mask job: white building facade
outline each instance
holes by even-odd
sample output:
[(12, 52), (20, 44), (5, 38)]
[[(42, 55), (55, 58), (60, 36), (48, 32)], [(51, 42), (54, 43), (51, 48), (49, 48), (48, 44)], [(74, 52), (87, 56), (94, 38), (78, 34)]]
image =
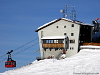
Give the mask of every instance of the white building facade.
[[(37, 29), (36, 32), (38, 32), (39, 39), (40, 51), (41, 55), (41, 59), (49, 58), (52, 57), (50, 58), (54, 57), (58, 59), (61, 54), (65, 54), (65, 57), (68, 57), (73, 55), (77, 53), (78, 53), (79, 49), (79, 47), (80, 43), (85, 42), (87, 42), (85, 38), (88, 37), (88, 39), (86, 39), (90, 42), (91, 41), (92, 31), (92, 27), (93, 27), (92, 25), (83, 23), (78, 21), (74, 21), (64, 18), (59, 18), (61, 19), (57, 19), (50, 22), (46, 24), (45, 24)], [(87, 34), (88, 30), (89, 32), (89, 34)], [(87, 32), (83, 31), (86, 30), (87, 30)], [(89, 38), (88, 36), (89, 35)]]

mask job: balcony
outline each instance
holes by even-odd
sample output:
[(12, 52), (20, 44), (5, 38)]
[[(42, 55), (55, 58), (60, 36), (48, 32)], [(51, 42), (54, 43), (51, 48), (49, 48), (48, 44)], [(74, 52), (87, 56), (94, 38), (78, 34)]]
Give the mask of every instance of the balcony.
[(42, 47), (43, 45), (43, 48), (64, 48), (64, 43), (43, 43)]

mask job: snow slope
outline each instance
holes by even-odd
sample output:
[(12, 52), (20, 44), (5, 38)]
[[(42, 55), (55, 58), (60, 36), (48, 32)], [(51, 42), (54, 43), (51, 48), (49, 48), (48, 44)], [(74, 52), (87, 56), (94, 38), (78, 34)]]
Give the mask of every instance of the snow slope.
[(3, 73), (0, 73), (0, 75), (100, 75), (100, 49), (95, 50), (91, 49), (82, 49), (80, 52), (73, 56), (69, 57), (68, 57), (65, 59), (60, 60), (52, 59), (47, 59), (39, 61), (36, 61), (32, 62), (32, 64), (27, 65), (20, 68), (14, 70), (10, 70)]

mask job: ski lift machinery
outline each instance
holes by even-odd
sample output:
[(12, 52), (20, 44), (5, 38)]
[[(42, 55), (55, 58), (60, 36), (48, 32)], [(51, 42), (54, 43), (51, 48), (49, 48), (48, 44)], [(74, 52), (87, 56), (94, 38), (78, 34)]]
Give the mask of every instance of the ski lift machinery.
[(11, 54), (13, 51), (12, 49), (11, 51), (6, 54), (8, 54), (8, 58), (6, 62), (5, 63), (5, 67), (8, 68), (16, 67), (16, 61), (12, 60), (11, 55)]
[(94, 30), (93, 31), (95, 35), (95, 32), (99, 32), (100, 28), (99, 27), (100, 23), (96, 20), (99, 20), (99, 18), (97, 18), (91, 22), (94, 24)]

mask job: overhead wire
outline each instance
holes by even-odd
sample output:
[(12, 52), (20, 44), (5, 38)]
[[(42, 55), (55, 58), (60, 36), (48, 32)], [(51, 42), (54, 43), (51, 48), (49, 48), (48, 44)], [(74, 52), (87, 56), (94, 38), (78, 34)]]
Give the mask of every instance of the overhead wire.
[[(38, 39), (38, 38), (33, 39), (35, 40), (30, 41), (19, 47), (13, 50), (14, 51), (15, 51), (21, 48), (34, 41)], [(7, 55), (7, 53), (5, 54), (0, 56), (0, 58), (1, 58)]]
[(11, 56), (14, 56), (20, 53), (21, 52), (22, 52), (38, 44), (39, 43), (36, 43), (32, 45), (16, 53)]
[[(39, 38), (35, 38), (34, 40), (30, 41), (27, 43), (13, 50), (14, 51), (15, 51), (23, 47), (36, 40), (37, 39)], [(28, 49), (32, 47), (37, 44), (39, 43), (36, 43), (32, 45), (18, 52), (13, 55), (15, 55)], [(0, 57), (1, 58), (7, 55), (7, 53), (1, 56)], [(0, 61), (0, 62), (5, 61), (3, 60), (8, 59), (6, 58)]]
[[(40, 42), (36, 43), (20, 51), (12, 55), (13, 56), (14, 56), (30, 48), (38, 44)], [(6, 58), (0, 61), (1, 62), (3, 62)]]
[(7, 55), (7, 53), (1, 56), (0, 57), (0, 58), (5, 57), (3, 56)]
[(30, 41), (27, 43), (13, 50), (14, 51), (15, 51), (21, 48), (34, 41), (39, 38), (35, 38), (34, 40)]

